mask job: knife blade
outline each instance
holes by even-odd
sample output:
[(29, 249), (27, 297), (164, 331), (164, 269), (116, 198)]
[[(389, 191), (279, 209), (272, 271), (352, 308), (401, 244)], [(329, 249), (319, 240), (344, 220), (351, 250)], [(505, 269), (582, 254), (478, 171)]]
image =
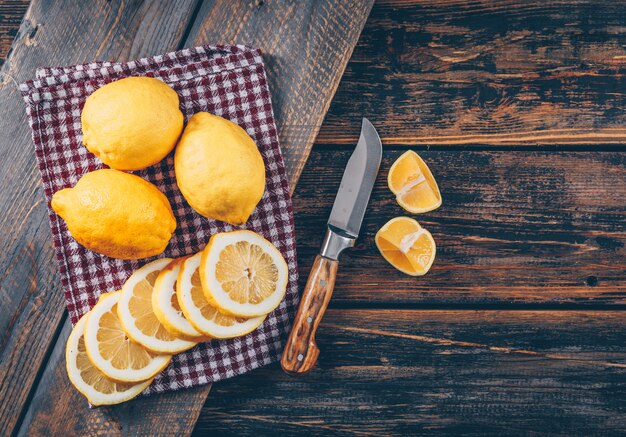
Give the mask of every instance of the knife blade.
[(281, 365), (284, 371), (290, 374), (303, 374), (311, 370), (320, 352), (315, 340), (315, 334), (332, 295), (337, 271), (339, 254), (348, 247), (353, 247), (358, 236), (369, 200), (378, 172), (382, 156), (382, 145), (376, 129), (367, 119), (363, 117), (361, 133), (357, 145), (346, 166), (328, 221), (326, 234), (319, 254), (316, 258), (303, 293), (299, 308), (281, 359)]
[(363, 118), (360, 137), (356, 147), (347, 164), (334, 203), (328, 222), (329, 226), (333, 227), (354, 238), (358, 237), (360, 228), (374, 183), (376, 178), (382, 157), (382, 145), (376, 129), (367, 119)]

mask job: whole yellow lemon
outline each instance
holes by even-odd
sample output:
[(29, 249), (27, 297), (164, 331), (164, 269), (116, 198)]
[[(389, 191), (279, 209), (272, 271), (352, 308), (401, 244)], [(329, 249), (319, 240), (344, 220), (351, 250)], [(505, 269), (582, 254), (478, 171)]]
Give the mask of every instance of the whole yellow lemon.
[(191, 117), (175, 150), (174, 165), (177, 183), (183, 195), (192, 208), (205, 217), (219, 220), (235, 225), (239, 225), (245, 223), (262, 197), (265, 190), (265, 169), (263, 159), (254, 141), (240, 126), (221, 117), (201, 111)]
[(62, 189), (54, 194), (51, 203), (52, 209), (65, 220), (71, 234), (77, 242), (91, 250), (112, 257), (122, 259), (137, 259), (157, 255), (164, 251), (176, 227), (176, 221), (167, 197), (154, 185), (137, 176), (112, 169), (102, 169), (84, 175), (73, 188)]
[(94, 92), (87, 98), (81, 114), (83, 141), (88, 150), (100, 158), (107, 165), (118, 170), (138, 170), (159, 162), (173, 149), (182, 131), (184, 119), (179, 107), (179, 98), (175, 91), (162, 81), (148, 77), (130, 77), (106, 84)]

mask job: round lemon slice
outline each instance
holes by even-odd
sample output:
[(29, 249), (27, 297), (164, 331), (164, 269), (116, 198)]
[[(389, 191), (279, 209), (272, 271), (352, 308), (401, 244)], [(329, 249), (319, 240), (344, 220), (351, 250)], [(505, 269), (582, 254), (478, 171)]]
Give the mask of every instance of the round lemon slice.
[(427, 273), (432, 266), (436, 253), (436, 245), (432, 235), (415, 220), (408, 217), (396, 217), (385, 224), (377, 233), (375, 237), (375, 242), (383, 257), (394, 267), (404, 273), (413, 276), (421, 276)]
[(171, 334), (160, 322), (153, 309), (153, 297), (154, 285), (159, 274), (173, 259), (167, 258), (161, 258), (145, 265), (134, 272), (123, 285), (117, 308), (119, 319), (125, 331), (130, 338), (153, 352), (173, 354), (183, 351), (195, 346), (196, 342), (181, 339)]
[(252, 318), (243, 318), (222, 313), (207, 301), (202, 288), (199, 270), (202, 252), (184, 260), (178, 276), (177, 285), (177, 295), (180, 306), (186, 318), (196, 330), (210, 337), (222, 339), (231, 338), (242, 336), (256, 329), (265, 319), (266, 315)]
[(121, 293), (118, 291), (102, 295), (97, 303), (88, 314), (85, 326), (84, 337), (87, 355), (92, 364), (107, 377), (123, 382), (134, 382), (145, 381), (153, 377), (164, 369), (169, 363), (172, 355), (156, 354), (130, 339), (126, 334), (118, 317), (117, 306)]
[(200, 273), (204, 293), (208, 301), (223, 312), (243, 317), (253, 317), (267, 314), (274, 310), (284, 298), (288, 279), (288, 269), (287, 264), (278, 249), (270, 242), (256, 233), (244, 230), (213, 234), (202, 253)]
[(160, 323), (173, 335), (179, 338), (198, 342), (207, 340), (206, 336), (202, 335), (199, 331), (195, 329), (185, 317), (178, 302), (178, 298), (176, 292), (176, 286), (178, 275), (185, 258), (181, 258), (173, 261), (164, 268), (159, 274), (155, 282), (154, 289), (152, 296), (152, 304), (154, 312)]
[(74, 327), (66, 343), (66, 368), (70, 381), (78, 391), (86, 397), (90, 404), (97, 406), (118, 404), (134, 398), (150, 385), (152, 379), (138, 383), (121, 383), (108, 378), (94, 367), (87, 356), (84, 338), (84, 330), (87, 318), (86, 313)]

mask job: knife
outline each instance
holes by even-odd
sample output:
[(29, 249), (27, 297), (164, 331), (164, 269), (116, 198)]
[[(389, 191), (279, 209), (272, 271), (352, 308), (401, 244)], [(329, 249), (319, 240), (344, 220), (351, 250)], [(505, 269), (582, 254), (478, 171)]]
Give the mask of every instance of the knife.
[(312, 369), (320, 353), (315, 340), (316, 331), (332, 296), (338, 265), (339, 254), (345, 249), (353, 247), (357, 238), (373, 186), (377, 176), (382, 156), (382, 145), (376, 129), (367, 119), (363, 118), (359, 141), (346, 166), (327, 225), (327, 231), (319, 253), (316, 257), (310, 274), (288, 339), (281, 358), (281, 365), (284, 371), (290, 374), (304, 374)]

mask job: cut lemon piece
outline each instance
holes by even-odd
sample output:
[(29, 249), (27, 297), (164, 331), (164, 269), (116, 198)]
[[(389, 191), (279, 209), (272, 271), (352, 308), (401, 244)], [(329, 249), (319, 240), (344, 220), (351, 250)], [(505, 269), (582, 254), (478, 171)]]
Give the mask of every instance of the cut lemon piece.
[(433, 237), (426, 229), (422, 228), (416, 220), (406, 217), (396, 217), (385, 224), (377, 233), (375, 237), (376, 244), (383, 257), (393, 266), (404, 273), (413, 276), (420, 276), (426, 274), (430, 268), (435, 258), (436, 252), (436, 246)]
[(108, 378), (93, 366), (88, 357), (85, 349), (84, 330), (87, 318), (86, 313), (74, 327), (67, 341), (66, 348), (66, 367), (70, 381), (78, 391), (86, 397), (90, 404), (97, 406), (117, 404), (134, 398), (150, 385), (152, 379), (138, 383), (121, 383)]
[(169, 258), (161, 258), (145, 265), (134, 272), (123, 285), (117, 308), (119, 319), (125, 331), (130, 338), (153, 352), (174, 354), (188, 349), (195, 346), (195, 342), (181, 339), (173, 335), (162, 325), (154, 312), (152, 303), (153, 299), (154, 284), (161, 271), (173, 260)]
[(200, 272), (204, 293), (208, 301), (223, 312), (243, 317), (253, 317), (267, 314), (274, 310), (284, 298), (288, 279), (288, 267), (280, 252), (272, 243), (256, 233), (245, 230), (214, 234), (202, 253)]
[(121, 293), (118, 291), (102, 295), (97, 303), (88, 314), (85, 326), (84, 336), (87, 355), (92, 364), (107, 377), (124, 382), (132, 382), (145, 381), (153, 377), (164, 369), (169, 363), (172, 355), (156, 354), (151, 352), (141, 345), (131, 340), (126, 334), (118, 317), (117, 306)]
[(177, 281), (177, 295), (180, 306), (186, 318), (196, 330), (210, 337), (222, 339), (231, 338), (242, 336), (256, 329), (265, 319), (267, 315), (251, 318), (243, 318), (222, 313), (207, 301), (202, 288), (199, 270), (202, 252), (184, 260)]
[(396, 196), (397, 201), (400, 206), (406, 210), (413, 213), (423, 213), (437, 209), (442, 204), (442, 199), (436, 182), (429, 168), (419, 155), (413, 151), (408, 151), (403, 154), (395, 161), (390, 170), (388, 176), (388, 185), (390, 189)]
[(178, 275), (185, 258), (181, 258), (173, 261), (164, 268), (159, 274), (155, 282), (154, 289), (152, 296), (152, 306), (155, 314), (161, 324), (173, 335), (179, 338), (198, 342), (205, 341), (208, 339), (194, 328), (185, 317), (179, 305), (176, 290), (176, 286)]

